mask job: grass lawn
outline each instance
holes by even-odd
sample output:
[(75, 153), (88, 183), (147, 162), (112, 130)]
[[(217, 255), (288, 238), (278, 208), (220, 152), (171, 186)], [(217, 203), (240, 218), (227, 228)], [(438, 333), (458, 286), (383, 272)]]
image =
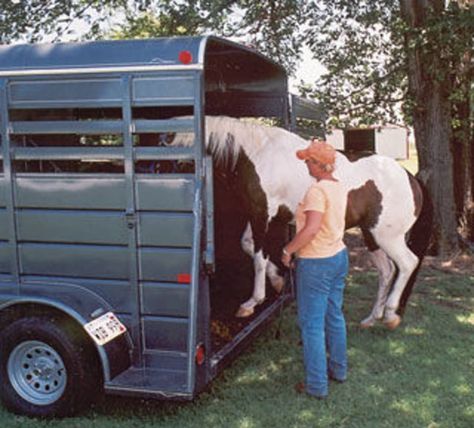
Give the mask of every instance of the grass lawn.
[(474, 426), (474, 275), (449, 274), (426, 268), (422, 272), (403, 323), (397, 331), (389, 332), (380, 326), (368, 331), (359, 330), (358, 323), (368, 312), (375, 293), (375, 274), (370, 271), (361, 273), (355, 272), (350, 276), (346, 296), (346, 306), (349, 340), (348, 349), (350, 361), (349, 380), (344, 384), (330, 384), (330, 398), (323, 402), (293, 393), (293, 385), (303, 377), (299, 334), (295, 320), (295, 308), (292, 304), (284, 312), (282, 336), (280, 340), (273, 339), (277, 322), (243, 355), (213, 383), (210, 390), (202, 394), (192, 403), (181, 404), (148, 400), (108, 397), (89, 412), (79, 417), (62, 420), (42, 421), (12, 415), (0, 407), (0, 428), (82, 427), (138, 428), (157, 427), (226, 427), (234, 428), (271, 427), (440, 427), (453, 428)]

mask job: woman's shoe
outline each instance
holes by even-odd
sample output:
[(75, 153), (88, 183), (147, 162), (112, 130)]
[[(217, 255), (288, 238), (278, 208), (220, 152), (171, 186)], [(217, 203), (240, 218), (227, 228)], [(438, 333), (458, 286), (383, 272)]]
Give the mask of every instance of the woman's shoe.
[(326, 396), (322, 396), (308, 393), (306, 390), (304, 382), (298, 382), (294, 387), (295, 391), (299, 394), (305, 394), (311, 397), (315, 398), (319, 400), (324, 400), (328, 397)]
[(331, 374), (328, 374), (328, 378), (331, 380), (341, 384), (344, 383), (345, 383), (346, 379), (340, 379), (335, 377)]

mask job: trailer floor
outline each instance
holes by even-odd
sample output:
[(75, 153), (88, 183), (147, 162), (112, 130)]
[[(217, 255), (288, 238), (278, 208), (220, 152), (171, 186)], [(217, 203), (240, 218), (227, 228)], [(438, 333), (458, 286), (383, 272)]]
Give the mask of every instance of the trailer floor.
[(240, 304), (247, 300), (251, 295), (252, 291), (253, 271), (252, 266), (246, 267), (244, 262), (237, 268), (228, 267), (228, 269), (219, 273), (211, 285), (211, 338), (212, 352), (215, 353), (228, 343), (232, 341), (234, 337), (248, 325), (263, 311), (277, 299), (278, 295), (267, 281), (266, 287), (266, 300), (256, 308), (254, 314), (245, 318), (239, 318), (235, 316)]
[[(248, 221), (248, 217), (245, 212), (244, 205), (238, 196), (231, 176), (215, 169), (214, 181), (215, 239), (215, 260), (216, 272), (211, 280), (210, 289), (212, 352), (214, 353), (233, 340), (235, 336), (254, 320), (260, 313), (277, 300), (278, 296), (267, 280), (266, 289), (266, 300), (256, 308), (255, 312), (252, 316), (245, 318), (237, 318), (235, 315), (240, 305), (251, 297), (253, 289), (254, 273), (253, 260), (241, 249), (241, 237)], [(269, 246), (272, 250), (271, 259), (278, 260), (282, 247), (288, 240), (288, 228), (283, 221), (281, 227), (273, 227), (271, 235), (267, 235)]]

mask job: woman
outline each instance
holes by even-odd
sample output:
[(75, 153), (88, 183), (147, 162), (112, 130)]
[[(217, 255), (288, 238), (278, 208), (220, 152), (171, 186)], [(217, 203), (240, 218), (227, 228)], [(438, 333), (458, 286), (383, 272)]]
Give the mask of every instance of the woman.
[(297, 256), (296, 269), (298, 317), (302, 335), (305, 371), (305, 381), (296, 385), (297, 392), (305, 392), (322, 400), (328, 395), (328, 378), (344, 383), (347, 373), (346, 328), (342, 309), (345, 278), (348, 272), (348, 253), (343, 241), (347, 195), (342, 184), (333, 175), (336, 153), (333, 147), (325, 142), (313, 140), (307, 148), (296, 153), (298, 158), (305, 161), (310, 175), (316, 179), (297, 208), (296, 215), (296, 236), (283, 248), (282, 263), (289, 268), (293, 254)]

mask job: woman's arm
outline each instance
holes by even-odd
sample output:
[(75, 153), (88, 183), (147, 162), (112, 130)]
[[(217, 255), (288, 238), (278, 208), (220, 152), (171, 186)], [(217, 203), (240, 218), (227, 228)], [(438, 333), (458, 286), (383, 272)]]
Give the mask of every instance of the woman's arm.
[(321, 224), (323, 213), (318, 211), (308, 210), (310, 211), (305, 211), (305, 223), (303, 227), (285, 247), (284, 247), (281, 261), (285, 266), (289, 267), (291, 260), (291, 256), (296, 252), (311, 242), (319, 231)]

